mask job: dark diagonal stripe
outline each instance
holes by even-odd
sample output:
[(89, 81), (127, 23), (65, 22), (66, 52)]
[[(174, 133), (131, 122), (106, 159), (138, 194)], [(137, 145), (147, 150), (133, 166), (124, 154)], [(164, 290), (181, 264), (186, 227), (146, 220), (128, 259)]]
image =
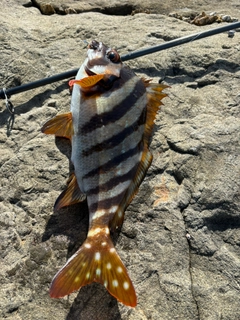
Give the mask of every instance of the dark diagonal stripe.
[[(99, 201), (92, 203), (89, 206), (89, 210), (90, 212), (94, 212), (97, 210), (107, 210), (111, 208), (112, 206), (116, 206), (119, 205), (127, 190), (128, 189), (124, 190), (119, 194), (113, 197)], [(104, 220), (104, 215), (103, 218)], [(108, 216), (107, 217), (108, 219)]]
[(139, 128), (139, 126), (145, 123), (146, 115), (146, 109), (144, 108), (139, 118), (134, 123), (117, 134), (112, 136), (112, 137), (105, 140), (104, 141), (93, 146), (88, 149), (82, 151), (82, 156), (88, 156), (95, 152), (101, 152), (99, 151), (110, 149), (115, 147), (121, 143), (125, 138), (129, 136), (135, 131)]
[(131, 180), (135, 173), (139, 164), (139, 162), (137, 162), (137, 164), (131, 169), (126, 173), (120, 176), (116, 176), (104, 183), (86, 191), (88, 195), (98, 194), (100, 192), (106, 192), (112, 189), (121, 183), (122, 183), (128, 180)]
[(142, 150), (142, 141), (140, 141), (134, 148), (130, 149), (124, 153), (119, 155), (118, 155), (100, 167), (94, 169), (89, 172), (83, 176), (83, 180), (85, 178), (91, 177), (97, 174), (101, 174), (102, 172), (106, 172), (111, 169), (115, 167), (120, 163), (124, 161), (128, 158), (133, 156), (138, 153)]
[(134, 89), (130, 93), (121, 103), (115, 106), (109, 111), (102, 113), (99, 115), (97, 114), (90, 118), (89, 122), (88, 122), (83, 125), (80, 130), (81, 134), (85, 134), (91, 132), (100, 127), (105, 126), (110, 123), (118, 120), (124, 116), (127, 112), (137, 101), (141, 96), (145, 94), (145, 88), (143, 83), (141, 79), (139, 79), (135, 85)]

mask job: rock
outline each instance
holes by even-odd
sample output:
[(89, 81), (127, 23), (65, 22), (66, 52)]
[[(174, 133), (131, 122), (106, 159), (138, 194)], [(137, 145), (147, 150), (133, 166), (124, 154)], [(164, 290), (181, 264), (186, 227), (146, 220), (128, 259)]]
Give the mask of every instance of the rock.
[[(149, 319), (180, 320), (209, 319), (240, 320), (239, 303), (240, 260), (239, 175), (240, 162), (239, 133), (239, 92), (240, 68), (239, 31), (232, 39), (224, 33), (126, 62), (138, 75), (162, 81), (170, 86), (166, 91), (168, 95), (159, 113), (151, 146), (154, 159), (137, 195), (127, 209), (124, 223), (120, 233), (114, 235), (114, 242), (135, 286), (138, 298), (138, 306), (134, 309), (127, 308), (110, 296), (103, 286), (96, 283), (85, 287), (65, 298), (57, 300), (50, 299), (48, 292), (52, 278), (69, 257), (79, 248), (86, 236), (88, 225), (87, 207), (85, 203), (53, 212), (53, 205), (57, 197), (64, 188), (71, 169), (70, 156), (71, 148), (68, 140), (44, 135), (39, 131), (44, 122), (58, 113), (68, 112), (71, 98), (66, 80), (11, 96), (11, 100), (15, 108), (14, 119), (6, 109), (4, 100), (0, 106), (0, 208), (1, 270), (0, 317), (6, 319), (69, 319), (121, 319), (132, 320)], [(83, 40), (98, 39), (117, 48), (121, 54), (198, 32), (200, 27), (160, 14), (159, 1), (151, 9), (158, 14), (141, 13), (132, 15), (106, 15), (96, 12), (66, 15), (43, 15), (26, 1), (3, 0), (0, 14), (2, 67), (0, 71), (1, 88), (16, 86), (79, 67), (86, 54), (86, 45)], [(199, 7), (224, 14), (239, 17), (239, 8), (234, 1), (217, 1), (207, 5), (200, 0), (197, 5), (191, 1), (187, 1), (188, 10), (199, 11)], [(176, 1), (171, 1), (163, 5), (162, 12), (169, 13), (171, 8), (186, 5)], [(57, 4), (90, 6), (89, 2), (69, 2), (47, 2)], [(154, 3), (146, 0), (144, 10)], [(143, 4), (136, 1), (136, 9)], [(202, 25), (201, 30), (210, 28)]]

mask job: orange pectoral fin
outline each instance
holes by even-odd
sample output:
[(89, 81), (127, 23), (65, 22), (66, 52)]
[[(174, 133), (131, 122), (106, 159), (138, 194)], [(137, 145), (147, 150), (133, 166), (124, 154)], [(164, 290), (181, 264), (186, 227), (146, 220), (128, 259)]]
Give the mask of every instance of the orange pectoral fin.
[(41, 129), (42, 132), (46, 134), (53, 134), (57, 136), (69, 138), (73, 135), (72, 115), (72, 114), (70, 111), (69, 113), (57, 115), (57, 116), (49, 120), (45, 123)]
[(86, 195), (82, 193), (77, 183), (77, 181), (76, 177), (74, 173), (72, 173), (68, 180), (67, 185), (67, 189), (62, 192), (57, 199), (54, 206), (54, 211), (58, 211), (60, 208), (74, 204), (84, 201), (86, 199)]
[(86, 77), (82, 79), (78, 80), (71, 80), (69, 81), (69, 85), (70, 87), (74, 85), (75, 84), (77, 84), (83, 88), (86, 88), (91, 87), (98, 83), (98, 82), (104, 78), (104, 74), (97, 74), (95, 75)]

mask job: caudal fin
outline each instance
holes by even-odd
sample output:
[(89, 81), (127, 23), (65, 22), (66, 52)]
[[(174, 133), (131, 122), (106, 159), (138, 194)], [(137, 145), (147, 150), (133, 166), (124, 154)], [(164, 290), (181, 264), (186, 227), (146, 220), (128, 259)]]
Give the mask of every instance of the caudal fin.
[(137, 303), (136, 294), (132, 283), (128, 275), (127, 271), (115, 249), (109, 235), (109, 231), (107, 227), (106, 229), (99, 229), (99, 232), (87, 239), (76, 253), (69, 259), (64, 267), (57, 273), (52, 282), (50, 290), (50, 296), (54, 298), (59, 298), (69, 294), (92, 282), (98, 282), (104, 285), (111, 295), (127, 306), (135, 307)]

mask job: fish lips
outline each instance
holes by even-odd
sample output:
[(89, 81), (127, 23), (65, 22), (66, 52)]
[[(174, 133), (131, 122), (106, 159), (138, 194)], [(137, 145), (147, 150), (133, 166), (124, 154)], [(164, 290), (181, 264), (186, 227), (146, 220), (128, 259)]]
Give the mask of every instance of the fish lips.
[(109, 75), (115, 75), (116, 77), (120, 77), (120, 75), (122, 67), (122, 62), (116, 63), (109, 62), (107, 61), (103, 58), (99, 59), (92, 59), (92, 60), (88, 58), (85, 64), (85, 70), (88, 75), (104, 74)]

